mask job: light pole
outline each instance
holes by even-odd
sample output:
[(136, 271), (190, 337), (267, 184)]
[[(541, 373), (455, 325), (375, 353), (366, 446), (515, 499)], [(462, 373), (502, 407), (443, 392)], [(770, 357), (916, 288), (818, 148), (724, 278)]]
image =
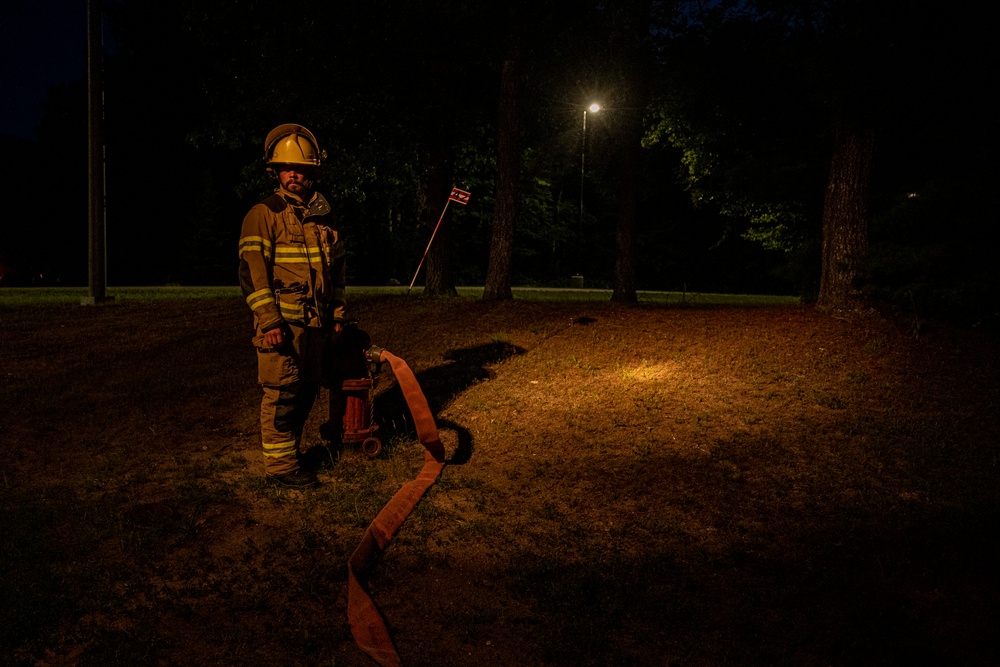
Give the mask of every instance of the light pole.
[(103, 129), (104, 99), (102, 0), (87, 0), (87, 73), (88, 119), (88, 237), (89, 244), (88, 259), (88, 296), (81, 298), (81, 305), (101, 304), (114, 298), (107, 296), (105, 171)]
[(587, 116), (588, 112), (595, 113), (601, 110), (601, 106), (595, 102), (584, 108), (583, 113), (581, 153), (581, 163), (580, 208), (579, 212), (580, 230), (582, 234), (583, 222), (583, 195), (584, 189), (585, 167), (586, 137)]
[[(583, 110), (581, 153), (580, 185), (579, 202), (579, 225), (576, 237), (576, 262), (579, 266), (581, 262), (581, 252), (583, 245), (582, 237), (583, 227), (584, 201), (583, 202), (585, 174), (586, 134), (586, 128), (588, 112), (596, 113), (602, 109), (598, 103), (594, 102)], [(583, 267), (578, 266), (578, 271), (572, 278), (574, 287), (582, 287), (583, 276), (579, 274)]]

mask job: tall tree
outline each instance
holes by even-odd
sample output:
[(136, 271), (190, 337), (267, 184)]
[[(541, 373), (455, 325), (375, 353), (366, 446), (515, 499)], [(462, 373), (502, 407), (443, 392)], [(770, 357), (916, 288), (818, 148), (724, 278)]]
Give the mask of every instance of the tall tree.
[(457, 296), (452, 261), (452, 241), (451, 216), (437, 216), (435, 210), (444, 210), (454, 180), (453, 160), (450, 147), (442, 143), (429, 146), (430, 155), (425, 158), (425, 172), (423, 183), (425, 204), (422, 208), (423, 225), (433, 237), (433, 241), (427, 252), (426, 273), (424, 296), (433, 297)]
[(487, 27), (494, 14), (489, 4), (480, 1), (452, 4), (425, 0), (395, 8), (393, 21), (397, 24), (399, 41), (410, 46), (409, 50), (400, 50), (407, 60), (395, 63), (395, 79), (397, 103), (411, 109), (412, 131), (421, 155), (421, 208), (419, 217), (428, 235), (440, 224), (427, 258), (424, 294), (428, 296), (456, 296), (452, 225), (457, 216), (450, 214), (441, 219), (439, 215), (452, 186), (456, 185), (455, 168), (459, 146), (473, 136), (486, 109), (492, 106), (497, 94), (489, 68), (495, 61), (496, 45), (492, 37), (496, 33)]
[(881, 92), (892, 87), (881, 64), (893, 31), (881, 11), (867, 7), (861, 0), (838, 0), (829, 3), (813, 16), (824, 26), (821, 56), (821, 65), (830, 83), (826, 94), (831, 101), (833, 139), (829, 174), (824, 201), (822, 223), (822, 267), (817, 306), (830, 309), (849, 310), (865, 305), (865, 262), (868, 245), (870, 190)]
[[(552, 171), (559, 160), (552, 157), (560, 152), (547, 144), (558, 131), (553, 131), (551, 120), (545, 113), (535, 113), (532, 119), (525, 119), (522, 110), (528, 106), (537, 112), (552, 106), (552, 96), (570, 97), (564, 92), (552, 92), (567, 89), (567, 72), (580, 70), (580, 53), (586, 53), (587, 41), (579, 30), (594, 16), (594, 4), (568, 0), (555, 0), (537, 5), (522, 1), (507, 3), (501, 23), (507, 27), (501, 59), (496, 139), (496, 171), (494, 213), (484, 299), (499, 300), (512, 298), (511, 287), (516, 253), (515, 232), (532, 241), (546, 237), (550, 248), (560, 242), (550, 237), (558, 232), (558, 194), (552, 211), (551, 193), (540, 194), (552, 179)], [(520, 226), (524, 199), (528, 199), (528, 219)], [(536, 142), (526, 148), (521, 140), (524, 134), (530, 134)], [(531, 168), (524, 170), (521, 163), (530, 160)], [(521, 246), (522, 256), (534, 250)], [(568, 63), (566, 54), (573, 54), (574, 62)]]
[(865, 273), (865, 261), (868, 245), (869, 198), (874, 150), (875, 133), (866, 127), (844, 126), (837, 129), (823, 211), (822, 230), (822, 269), (818, 302), (819, 306), (836, 310), (853, 309), (864, 302), (863, 285)]
[(640, 111), (634, 107), (625, 111), (624, 126), (621, 131), (622, 168), (619, 189), (619, 204), (616, 229), (615, 264), (615, 277), (611, 301), (630, 303), (637, 302), (634, 259), (634, 244), (637, 208), (638, 173), (643, 130)]
[(483, 296), (485, 300), (508, 300), (512, 298), (511, 280), (515, 222), (517, 218), (519, 181), (521, 172), (519, 103), (521, 70), (520, 37), (516, 30), (511, 34), (509, 50), (502, 71), (497, 130), (497, 170), (494, 217), (492, 230), (489, 261)]
[(614, 290), (611, 297), (614, 302), (637, 302), (634, 259), (634, 244), (637, 210), (640, 156), (644, 132), (643, 115), (648, 99), (648, 81), (652, 75), (653, 55), (651, 37), (653, 4), (652, 0), (621, 0), (617, 3), (609, 3), (608, 8), (612, 15), (609, 58), (616, 68), (620, 89), (619, 98), (622, 109), (617, 134), (618, 150), (621, 162), (616, 230)]
[[(674, 91), (664, 132), (683, 150), (693, 197), (716, 203), (721, 211), (743, 221), (745, 233), (786, 250), (817, 235), (822, 244), (818, 305), (836, 310), (862, 306), (866, 295), (868, 230), (877, 137), (892, 130), (893, 117), (901, 110), (895, 99), (912, 95), (905, 91), (899, 53), (914, 43), (931, 17), (927, 3), (867, 3), (860, 0), (724, 0), (701, 12), (687, 12), (688, 23), (675, 36), (674, 45), (687, 45), (688, 61), (702, 76)], [(825, 162), (825, 189), (815, 176)], [(674, 70), (679, 81), (686, 73)]]

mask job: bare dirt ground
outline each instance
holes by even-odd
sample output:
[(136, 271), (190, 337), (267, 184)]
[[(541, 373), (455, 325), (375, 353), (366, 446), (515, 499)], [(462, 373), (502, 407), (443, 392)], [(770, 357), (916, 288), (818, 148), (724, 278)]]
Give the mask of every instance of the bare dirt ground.
[[(879, 317), (836, 317), (804, 307), (748, 309), (405, 299), (396, 296), (357, 298), (352, 312), (373, 339), (410, 363), (433, 407), (451, 461), (387, 550), (372, 576), (372, 590), (405, 665), (998, 665), (998, 433), (998, 350), (994, 336), (937, 325), (920, 330)], [(423, 460), (388, 368), (379, 377), (374, 406), (386, 452), (373, 461), (352, 448), (329, 450), (318, 436), (324, 391), (306, 437), (310, 460), (320, 467), (321, 488), (301, 493), (264, 486), (255, 414), (259, 400), (247, 307), (237, 298), (0, 309), (3, 459), (0, 465), (0, 663), (19, 665), (372, 665), (354, 644), (346, 620), (346, 563), (369, 521)]]

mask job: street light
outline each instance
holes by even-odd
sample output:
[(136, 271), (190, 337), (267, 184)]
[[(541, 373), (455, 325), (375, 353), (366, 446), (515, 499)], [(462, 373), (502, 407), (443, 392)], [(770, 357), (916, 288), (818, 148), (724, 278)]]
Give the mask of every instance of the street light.
[(581, 154), (581, 175), (580, 198), (580, 231), (582, 234), (583, 220), (583, 194), (584, 188), (585, 166), (586, 136), (586, 129), (588, 112), (595, 113), (601, 110), (601, 106), (595, 102), (584, 108), (583, 113), (582, 133)]

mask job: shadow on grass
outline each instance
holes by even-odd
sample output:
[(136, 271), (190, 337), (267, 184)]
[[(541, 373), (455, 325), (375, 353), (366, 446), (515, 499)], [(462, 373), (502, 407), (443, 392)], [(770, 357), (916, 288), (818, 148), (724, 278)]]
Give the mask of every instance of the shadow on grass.
[[(494, 373), (489, 367), (523, 353), (524, 349), (506, 342), (497, 341), (486, 344), (447, 352), (445, 358), (448, 363), (415, 373), (416, 378), (422, 389), (439, 429), (453, 430), (458, 436), (457, 448), (449, 460), (450, 464), (464, 464), (470, 460), (474, 447), (470, 432), (460, 424), (439, 418), (440, 411), (453, 398), (475, 384), (494, 378)], [(416, 437), (412, 417), (398, 384), (394, 383), (391, 387), (379, 393), (374, 400), (374, 414), (383, 440), (390, 443), (402, 439), (412, 439)], [(383, 385), (388, 381), (384, 375), (378, 382)], [(382, 372), (391, 375), (391, 371), (384, 368)]]

